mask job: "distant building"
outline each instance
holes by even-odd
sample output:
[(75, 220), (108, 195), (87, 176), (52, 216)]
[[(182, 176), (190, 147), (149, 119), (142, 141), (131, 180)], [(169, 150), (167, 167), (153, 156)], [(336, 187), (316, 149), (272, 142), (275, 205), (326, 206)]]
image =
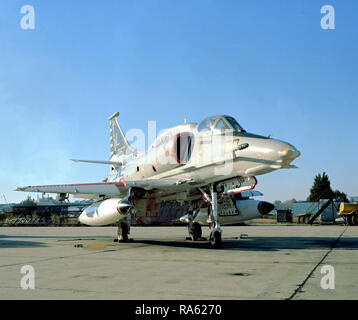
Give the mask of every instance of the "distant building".
[(293, 205), (292, 212), (293, 216), (304, 213), (309, 213), (313, 214), (317, 213), (319, 209), (318, 204), (318, 202), (299, 201), (295, 203), (293, 203)]
[[(328, 200), (324, 199), (322, 199), (318, 202), (299, 201), (293, 204), (292, 214), (294, 216), (305, 213), (311, 213), (313, 216), (317, 213), (319, 209), (323, 207), (324, 205)], [(320, 217), (322, 222), (327, 222), (334, 221), (338, 216), (338, 214), (340, 202), (333, 201), (335, 202), (332, 203), (322, 212)]]
[(0, 213), (7, 213), (12, 212), (12, 208), (15, 204), (13, 203), (9, 203), (11, 204), (0, 204)]
[(351, 202), (358, 202), (358, 196), (352, 196), (350, 199)]
[(62, 204), (30, 205), (32, 206), (17, 205), (13, 206), (11, 212), (6, 214), (5, 218), (1, 219), (0, 224), (4, 226), (25, 225), (79, 225), (78, 218), (82, 211), (88, 204), (70, 203), (60, 203)]
[(277, 222), (284, 223), (292, 223), (292, 210), (290, 209), (278, 209), (277, 212)]
[(56, 200), (51, 197), (37, 196), (37, 199), (29, 204), (24, 204), (24, 202), (17, 204), (12, 203), (10, 204), (0, 204), (0, 215), (1, 213), (0, 225), (78, 225), (78, 217), (84, 208), (92, 204), (93, 200), (86, 200), (71, 202), (61, 202)]

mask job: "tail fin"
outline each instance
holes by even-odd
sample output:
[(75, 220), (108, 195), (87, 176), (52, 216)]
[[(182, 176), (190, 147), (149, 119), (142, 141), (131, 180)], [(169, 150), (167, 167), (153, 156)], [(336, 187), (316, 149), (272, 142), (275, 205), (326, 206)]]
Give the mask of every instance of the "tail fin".
[(119, 116), (119, 112), (115, 112), (110, 118), (109, 116), (110, 126), (110, 156), (117, 155), (122, 155), (131, 153), (135, 151), (128, 143), (128, 142), (125, 136), (118, 123), (117, 118)]

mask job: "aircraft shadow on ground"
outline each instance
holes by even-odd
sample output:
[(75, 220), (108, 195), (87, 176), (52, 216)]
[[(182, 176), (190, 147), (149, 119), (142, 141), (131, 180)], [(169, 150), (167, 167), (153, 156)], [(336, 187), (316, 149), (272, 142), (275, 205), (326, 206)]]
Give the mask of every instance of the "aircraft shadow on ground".
[[(219, 250), (271, 251), (287, 250), (318, 249), (329, 249), (334, 245), (335, 249), (343, 249), (358, 250), (358, 237), (342, 238), (337, 242), (337, 237), (272, 237), (268, 236), (262, 237), (250, 237), (243, 239), (237, 239), (233, 238), (223, 239), (222, 246)], [(23, 235), (0, 235), (0, 248), (20, 248), (43, 247), (48, 247), (51, 245), (44, 242), (30, 241), (33, 239), (57, 239), (58, 241), (101, 240), (108, 240), (108, 236), (82, 236), (77, 238), (69, 236), (45, 236)], [(191, 240), (181, 240), (142, 240), (138, 240), (134, 239), (133, 244), (139, 243), (157, 246), (200, 249), (211, 249), (209, 241), (189, 241)], [(30, 240), (15, 240), (13, 239), (32, 239)]]
[[(25, 235), (0, 235), (0, 248), (26, 248), (43, 247), (47, 247), (52, 246), (44, 242), (30, 241), (34, 239), (52, 239), (50, 240), (56, 239), (59, 241), (68, 241), (91, 240), (105, 239), (109, 238), (104, 236), (103, 237), (83, 236), (75, 238), (72, 236), (47, 236)], [(23, 240), (16, 240), (18, 239), (25, 239)], [(30, 240), (25, 240), (26, 239), (32, 239)]]
[(65, 236), (61, 235), (55, 236), (48, 235), (44, 236), (34, 235), (0, 235), (0, 238), (7, 239), (15, 238), (20, 239), (25, 238), (25, 239), (29, 238), (36, 239), (56, 239), (65, 241), (68, 240), (87, 240), (106, 239), (109, 237), (107, 236), (79, 236), (75, 238), (74, 236)]
[[(222, 246), (219, 250), (234, 250), (257, 251), (277, 251), (287, 249), (291, 250), (314, 249), (329, 249), (334, 245), (335, 249), (345, 249), (358, 250), (358, 237), (341, 239), (336, 243), (337, 238), (319, 237), (250, 237), (245, 239), (223, 239)], [(211, 249), (209, 241), (199, 241), (195, 242), (186, 240), (180, 241), (150, 240), (136, 240), (133, 242), (152, 245), (184, 248), (207, 249)]]
[(48, 245), (47, 244), (42, 242), (28, 241), (10, 240), (0, 240), (0, 249), (11, 248), (25, 248), (44, 247), (48, 247)]

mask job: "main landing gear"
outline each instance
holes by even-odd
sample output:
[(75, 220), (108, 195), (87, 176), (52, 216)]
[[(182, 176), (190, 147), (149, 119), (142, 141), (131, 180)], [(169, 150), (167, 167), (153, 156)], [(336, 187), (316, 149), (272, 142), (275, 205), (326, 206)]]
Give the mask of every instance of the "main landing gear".
[(128, 236), (130, 233), (131, 217), (131, 213), (129, 213), (125, 219), (120, 221), (118, 224), (117, 239), (113, 240), (116, 242), (130, 242), (134, 240), (132, 238), (131, 240)]
[[(201, 226), (198, 222), (194, 222), (191, 220), (189, 220), (188, 229), (189, 235), (191, 239), (191, 240), (196, 241), (201, 239), (202, 237), (202, 230)], [(189, 215), (190, 217), (190, 214)], [(192, 214), (191, 215), (192, 217)]]

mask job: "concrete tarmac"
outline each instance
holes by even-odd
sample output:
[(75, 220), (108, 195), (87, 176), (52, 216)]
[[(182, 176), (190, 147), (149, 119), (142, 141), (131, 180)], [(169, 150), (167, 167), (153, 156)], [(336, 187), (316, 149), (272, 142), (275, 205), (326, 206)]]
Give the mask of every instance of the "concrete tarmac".
[[(250, 225), (246, 226), (223, 227), (223, 245), (221, 249), (211, 249), (207, 241), (193, 242), (185, 239), (187, 232), (186, 227), (131, 227), (131, 234), (135, 241), (129, 243), (119, 243), (113, 242), (117, 231), (116, 227), (0, 227), (0, 299), (197, 299), (358, 299), (358, 227), (307, 225)], [(32, 265), (35, 271), (35, 289), (21, 289), (21, 268), (25, 265)], [(321, 285), (322, 278), (327, 274), (321, 274), (321, 268), (328, 264), (334, 268), (334, 289), (323, 289)], [(208, 237), (209, 232), (207, 226), (203, 230), (203, 236)]]

